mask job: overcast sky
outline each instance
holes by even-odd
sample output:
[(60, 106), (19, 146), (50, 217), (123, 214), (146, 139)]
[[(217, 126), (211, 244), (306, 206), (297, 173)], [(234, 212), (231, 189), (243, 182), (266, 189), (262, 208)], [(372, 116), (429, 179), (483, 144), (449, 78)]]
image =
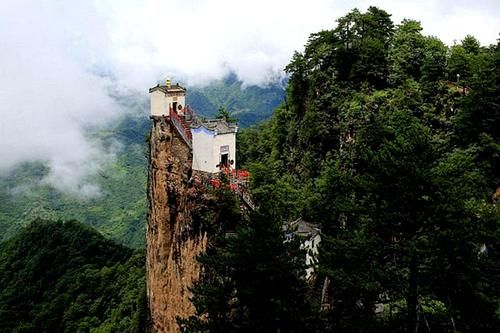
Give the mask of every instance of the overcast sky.
[(83, 130), (86, 126), (112, 121), (123, 112), (106, 93), (110, 87), (133, 89), (146, 93), (146, 89), (167, 76), (192, 84), (205, 84), (233, 71), (247, 84), (264, 84), (281, 73), (294, 51), (302, 49), (310, 33), (335, 27), (335, 19), (355, 7), (363, 11), (370, 5), (376, 5), (392, 14), (395, 24), (406, 18), (421, 20), (425, 34), (435, 35), (448, 44), (459, 41), (467, 34), (472, 34), (484, 44), (495, 43), (500, 31), (500, 0), (397, 1), (267, 0), (238, 1), (234, 0), (116, 0), (105, 1), (19, 0), (0, 0), (0, 159), (0, 174), (10, 172), (20, 161), (45, 160), (52, 171), (45, 181), (64, 191), (87, 195), (99, 192), (95, 185), (86, 182), (85, 178), (113, 157), (114, 152), (104, 150), (101, 146), (86, 139)]

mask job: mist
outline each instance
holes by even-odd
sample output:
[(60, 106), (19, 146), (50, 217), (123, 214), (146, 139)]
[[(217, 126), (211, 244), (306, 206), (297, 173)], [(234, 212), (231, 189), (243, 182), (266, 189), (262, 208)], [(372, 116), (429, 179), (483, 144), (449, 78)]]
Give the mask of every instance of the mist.
[(93, 8), (81, 3), (71, 3), (71, 8), (63, 3), (54, 1), (8, 1), (0, 3), (0, 41), (2, 48), (0, 55), (0, 107), (2, 120), (0, 124), (0, 173), (4, 175), (11, 171), (21, 162), (40, 160), (47, 162), (50, 172), (43, 182), (63, 191), (85, 196), (98, 195), (98, 188), (86, 180), (91, 175), (106, 161), (112, 158), (112, 153), (96, 142), (86, 137), (85, 128), (111, 121), (119, 114), (119, 109), (107, 93), (111, 83), (109, 79), (97, 76), (91, 71), (93, 64), (86, 53), (102, 41), (87, 38), (98, 34), (99, 22)]
[(93, 174), (102, 169), (120, 153), (119, 147), (108, 148), (88, 135), (88, 127), (109, 125), (127, 111), (108, 95), (110, 91), (135, 91), (147, 95), (147, 88), (168, 76), (190, 85), (204, 85), (234, 72), (245, 85), (264, 85), (283, 76), (283, 70), (295, 50), (301, 50), (311, 32), (334, 28), (336, 19), (355, 6), (364, 11), (372, 3), (392, 13), (395, 24), (405, 17), (421, 19), (426, 34), (435, 35), (450, 44), (469, 33), (474, 35), (484, 44), (495, 43), (500, 25), (495, 15), (500, 11), (500, 5), (495, 1), (429, 1), (333, 1), (319, 0), (306, 2), (278, 0), (274, 1), (185, 0), (165, 1), (156, 0), (98, 1), (55, 1), (3, 0), (0, 4), (0, 133), (0, 175), (7, 175), (22, 162), (45, 161), (51, 171), (41, 182), (61, 191), (84, 197), (99, 196), (99, 188), (89, 180)]

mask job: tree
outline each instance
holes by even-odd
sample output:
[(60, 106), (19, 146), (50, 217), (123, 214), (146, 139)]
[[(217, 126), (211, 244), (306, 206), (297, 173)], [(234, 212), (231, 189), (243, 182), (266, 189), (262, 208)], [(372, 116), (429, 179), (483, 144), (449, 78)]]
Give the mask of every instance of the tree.
[(92, 229), (75, 221), (57, 222), (37, 220), (28, 226), (17, 236), (0, 244), (0, 332), (75, 332), (80, 331), (111, 332), (144, 332), (146, 327), (146, 306), (145, 253), (114, 244)]
[(463, 147), (467, 147), (473, 145), (480, 147), (481, 152), (479, 157), (489, 180), (490, 191), (494, 191), (500, 183), (500, 145), (500, 135), (498, 129), (500, 126), (500, 74), (498, 70), (500, 67), (500, 43), (485, 51), (485, 55), (479, 55), (484, 59), (479, 64), (478, 70), (475, 74), (473, 79), (469, 81), (470, 87), (470, 92), (465, 96), (458, 112), (452, 119), (454, 139), (457, 143)]
[(229, 123), (236, 122), (236, 119), (230, 116), (230, 114), (224, 107), (220, 107), (216, 116), (217, 119), (222, 119)]
[(469, 85), (473, 80), (473, 75), (479, 71), (480, 71), (482, 50), (477, 39), (470, 35), (467, 35), (461, 42), (460, 44), (453, 45), (450, 50), (450, 54), (448, 62), (449, 80), (453, 81), (457, 80), (460, 85)]
[[(498, 231), (498, 221), (492, 222), (499, 209), (484, 201), (487, 185), (485, 174), (478, 167), (478, 152), (477, 148), (456, 149), (445, 154), (431, 170), (431, 178), (435, 185), (435, 201), (440, 202), (435, 206), (434, 217), (440, 220), (429, 245), (434, 255), (428, 263), (427, 285), (431, 286), (433, 294), (446, 306), (446, 316), (451, 329), (459, 331), (476, 330), (484, 331), (498, 329), (500, 322), (497, 314), (498, 304), (498, 280), (498, 239), (495, 235)], [(482, 252), (482, 246), (488, 249), (487, 253)]]
[(388, 58), (389, 42), (393, 32), (393, 23), (391, 19), (391, 15), (384, 11), (376, 7), (370, 6), (366, 13), (362, 14), (360, 19), (361, 31), (361, 40), (359, 48), (359, 57), (357, 62), (353, 64), (351, 79), (356, 82), (366, 82), (378, 89), (385, 87), (387, 83), (388, 65)]
[[(370, 331), (436, 331), (499, 330), (498, 266), (500, 262), (498, 246), (499, 207), (491, 204), (491, 197), (500, 184), (499, 98), (499, 46), (482, 47), (471, 35), (449, 49), (437, 38), (422, 35), (422, 27), (418, 21), (404, 20), (393, 33), (388, 15), (373, 9), (364, 14), (355, 9), (339, 19), (337, 28), (312, 34), (302, 54), (296, 54), (288, 68), (291, 75), (286, 106), (279, 109), (267, 128), (256, 170), (253, 191), (265, 205), (275, 204), (275, 215), (291, 211), (321, 224), (323, 240), (320, 247), (319, 268), (315, 289), (331, 310), (325, 312), (327, 331), (365, 332)], [(462, 73), (457, 86), (453, 74)]]
[(462, 45), (465, 51), (470, 54), (478, 54), (480, 50), (480, 44), (478, 40), (474, 37), (471, 35), (467, 35), (462, 41)]
[(216, 241), (199, 260), (202, 265), (204, 273), (201, 279), (193, 289), (193, 303), (196, 309), (196, 315), (179, 321), (182, 332), (313, 332), (318, 325), (308, 293), (308, 287), (304, 279), (305, 273), (305, 263), (296, 243), (285, 243), (281, 231), (281, 224), (274, 220), (271, 213), (254, 212), (249, 223), (240, 224), (236, 237), (218, 237)]
[(447, 54), (448, 50), (444, 43), (435, 37), (426, 37), (425, 40), (424, 53), (424, 57), (421, 69), (421, 75), (420, 81), (425, 95), (430, 96), (435, 95), (441, 81), (446, 78), (446, 70)]
[(406, 20), (405, 18), (397, 28), (392, 39), (391, 48), (389, 52), (389, 59), (391, 66), (389, 77), (392, 84), (396, 86), (411, 78), (417, 81), (420, 79), (421, 73), (421, 67), (424, 59), (425, 47), (425, 40), (421, 33), (422, 29), (420, 22), (412, 20)]

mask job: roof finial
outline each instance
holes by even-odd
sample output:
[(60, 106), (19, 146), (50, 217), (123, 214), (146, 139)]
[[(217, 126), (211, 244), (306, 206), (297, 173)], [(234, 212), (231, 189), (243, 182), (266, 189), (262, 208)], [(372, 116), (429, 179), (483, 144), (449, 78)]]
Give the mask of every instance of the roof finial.
[(168, 78), (166, 80), (166, 85), (169, 89), (171, 85), (171, 80), (172, 79)]

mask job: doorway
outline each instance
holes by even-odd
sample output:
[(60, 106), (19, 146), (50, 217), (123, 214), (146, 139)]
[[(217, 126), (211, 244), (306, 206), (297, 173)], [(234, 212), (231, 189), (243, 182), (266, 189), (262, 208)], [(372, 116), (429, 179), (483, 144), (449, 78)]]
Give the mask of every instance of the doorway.
[(228, 155), (226, 152), (226, 154), (222, 154), (221, 157), (221, 167), (227, 167), (229, 166), (229, 162)]

